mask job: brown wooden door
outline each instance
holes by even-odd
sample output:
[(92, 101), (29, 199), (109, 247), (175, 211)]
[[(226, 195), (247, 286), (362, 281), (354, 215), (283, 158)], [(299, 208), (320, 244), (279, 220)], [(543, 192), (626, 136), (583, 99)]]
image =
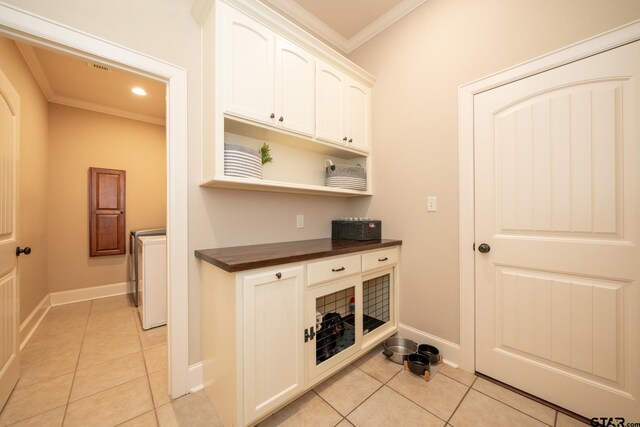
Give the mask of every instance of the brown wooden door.
[(125, 194), (126, 172), (122, 170), (89, 168), (89, 183), (90, 191), (89, 198), (90, 210), (89, 214), (90, 220), (90, 256), (98, 256), (122, 254), (126, 254), (125, 227)]

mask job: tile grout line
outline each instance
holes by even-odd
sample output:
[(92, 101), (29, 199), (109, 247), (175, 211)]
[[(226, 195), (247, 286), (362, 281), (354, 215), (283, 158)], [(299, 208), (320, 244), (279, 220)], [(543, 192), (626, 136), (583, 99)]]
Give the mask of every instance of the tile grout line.
[[(497, 398), (485, 393), (480, 390), (476, 389), (473, 389), (473, 390), (502, 404), (535, 420), (543, 424), (552, 427), (554, 426), (549, 424), (519, 409), (505, 402), (504, 402)], [(534, 401), (525, 397), (527, 399), (532, 401), (533, 402), (538, 403)], [(509, 390), (503, 387), (501, 387), (505, 390)], [(553, 410), (555, 411), (553, 412), (557, 414), (557, 411)], [(475, 380), (474, 383), (475, 385)]]
[[(78, 399), (78, 401), (83, 400), (95, 395), (115, 388), (138, 380), (144, 377), (148, 378), (147, 379), (147, 385), (149, 388), (150, 395), (151, 395), (152, 408), (155, 414), (155, 405), (153, 401), (153, 396), (150, 387), (148, 373), (145, 360), (139, 333), (136, 326), (136, 334), (138, 337), (138, 341), (140, 344), (140, 352), (143, 359), (143, 363), (145, 371), (145, 375), (132, 379), (121, 384), (118, 384), (87, 396), (83, 397), (82, 399)], [(135, 352), (105, 361), (101, 363), (91, 366), (85, 369), (89, 369), (99, 365), (112, 362), (116, 360), (136, 354), (138, 352)], [(143, 413), (126, 420), (119, 424), (123, 424), (130, 421), (138, 416), (142, 415), (148, 412), (143, 412)], [(132, 315), (136, 315), (133, 311), (133, 307), (132, 306)], [(93, 301), (96, 300), (92, 300), (92, 309), (93, 307)], [(134, 317), (134, 323), (136, 320)], [(89, 316), (90, 318), (91, 311)], [(77, 368), (76, 371), (77, 374)], [(157, 415), (156, 418), (157, 421)]]
[[(79, 369), (79, 362), (82, 358), (83, 350), (86, 349), (87, 341), (87, 336), (93, 315), (101, 315), (106, 313), (99, 312), (95, 312), (95, 299), (88, 302), (88, 309), (86, 313), (80, 312), (81, 317), (72, 324), (80, 326), (81, 337), (78, 348), (78, 352), (73, 370), (70, 372), (43, 379), (28, 385), (31, 386), (65, 376), (71, 376), (70, 387), (65, 400), (58, 406), (17, 421), (18, 423), (35, 418), (49, 412), (60, 409), (64, 407), (64, 411), (61, 420), (62, 425), (66, 420), (70, 404), (95, 396), (99, 392), (95, 392), (71, 402), (70, 400), (79, 371), (89, 369), (124, 358), (129, 357), (137, 353), (137, 352), (119, 356), (114, 359), (104, 361), (95, 365), (86, 367), (85, 369)], [(142, 413), (133, 418), (146, 414), (153, 409), (156, 421), (159, 425), (159, 421), (151, 388), (149, 375), (143, 351), (140, 330), (136, 329), (141, 354), (143, 361), (145, 375), (142, 375), (125, 382), (124, 384), (139, 380), (144, 376), (147, 376), (147, 385), (151, 398), (152, 406), (151, 410)], [(101, 392), (111, 390), (123, 384), (118, 384), (99, 391)], [(135, 318), (135, 313), (130, 305), (131, 313)], [(55, 313), (48, 312), (49, 318)], [(131, 420), (126, 420), (125, 423)]]
[(90, 316), (93, 308), (94, 301), (91, 300), (89, 307), (88, 313), (85, 320), (85, 325), (82, 339), (75, 368), (73, 373), (73, 377), (71, 382), (71, 386), (69, 390), (69, 393), (67, 397), (67, 402), (65, 406), (65, 409), (62, 420), (62, 425), (64, 425), (66, 420), (68, 409), (70, 402), (71, 393), (72, 393), (79, 364), (79, 362), (84, 344)]
[[(445, 422), (446, 425), (448, 422), (427, 408), (423, 406), (409, 397), (404, 395), (404, 394), (397, 390), (387, 384), (386, 385), (392, 390), (409, 401), (430, 414), (434, 416), (438, 419)], [(463, 397), (458, 404), (458, 406), (463, 399), (466, 394), (471, 387), (464, 384), (463, 385), (468, 388)], [(403, 371), (405, 370), (402, 369), (387, 382), (389, 382)], [(450, 419), (453, 414), (456, 411), (454, 410), (449, 418)], [(454, 379), (444, 375), (448, 378), (454, 381)], [(457, 405), (456, 408), (457, 410)]]
[(478, 376), (484, 380), (499, 386), (504, 389), (505, 389), (536, 403), (542, 406), (569, 417), (575, 419), (584, 424), (589, 425), (589, 419), (550, 402), (536, 396), (523, 391), (497, 380), (483, 374), (478, 374)]
[[(140, 320), (135, 306), (132, 306), (132, 312), (134, 316), (134, 321), (136, 325), (136, 329), (139, 341), (145, 369), (147, 381), (147, 383), (151, 397), (152, 407), (156, 423), (159, 427), (160, 423), (155, 400), (153, 392), (150, 381), (150, 374), (148, 369), (143, 347), (142, 338), (143, 329), (141, 324), (137, 325)], [(173, 399), (170, 398), (169, 403), (171, 403)]]
[[(75, 370), (74, 372), (63, 374), (48, 378), (44, 378), (40, 380), (30, 384), (20, 387), (14, 387), (9, 396), (9, 399), (14, 391), (46, 382), (68, 375), (74, 375), (72, 379), (72, 387), (75, 377)], [(61, 405), (43, 412), (33, 415), (33, 416), (18, 420), (10, 425), (12, 425), (29, 420), (62, 407), (65, 407), (65, 414), (63, 414), (63, 421), (66, 414), (66, 411), (71, 391), (70, 387), (69, 394), (67, 397), (67, 403)], [(50, 313), (49, 309), (42, 320), (44, 320)], [(0, 409), (0, 414), (3, 412), (5, 408)], [(83, 339), (80, 344), (82, 347), (82, 342), (84, 339), (84, 332), (83, 335)], [(38, 328), (39, 326), (42, 324), (38, 324)], [(86, 331), (86, 324), (85, 329)]]
[[(312, 391), (326, 403), (342, 417), (342, 419), (346, 420), (350, 422), (346, 417), (352, 413), (372, 396), (380, 390), (386, 384), (372, 377), (375, 380), (380, 383), (380, 386), (377, 388), (368, 396), (360, 403), (345, 415), (344, 415), (330, 403), (325, 399), (313, 388)], [(347, 366), (352, 366), (357, 369), (368, 375), (368, 374), (356, 366), (351, 364)], [(340, 372), (339, 370), (336, 374)]]
[[(390, 391), (397, 393), (401, 397), (416, 405), (418, 407), (422, 409), (447, 424), (447, 420), (444, 420), (421, 405), (388, 385), (388, 384), (405, 369), (401, 368), (384, 383), (381, 382), (381, 386), (379, 387), (365, 399), (346, 415), (344, 417), (348, 422), (347, 416), (354, 412), (358, 408), (384, 387), (386, 386)], [(380, 382), (378, 379), (373, 377), (363, 370), (356, 366), (352, 365), (353, 366), (371, 377), (377, 381)], [(468, 386), (468, 391), (472, 387)], [(331, 406), (328, 401), (327, 403), (334, 409), (336, 409)]]
[(446, 419), (444, 424), (449, 425), (451, 420), (455, 414), (466, 398), (469, 393), (472, 389), (473, 385), (477, 381), (477, 377), (476, 377), (473, 382), (469, 385), (467, 390), (462, 398), (449, 417), (447, 421)]
[[(471, 385), (467, 385), (467, 384), (443, 372), (441, 372), (441, 368), (440, 368), (437, 373), (445, 376), (450, 379), (455, 381), (467, 387), (471, 387)], [(474, 375), (474, 378), (474, 379), (471, 384), (475, 383), (477, 376), (476, 377), (475, 374), (471, 374)], [(443, 364), (444, 366), (444, 362), (440, 362)], [(460, 369), (458, 368), (452, 368), (455, 369)], [(468, 371), (463, 371), (466, 372)]]

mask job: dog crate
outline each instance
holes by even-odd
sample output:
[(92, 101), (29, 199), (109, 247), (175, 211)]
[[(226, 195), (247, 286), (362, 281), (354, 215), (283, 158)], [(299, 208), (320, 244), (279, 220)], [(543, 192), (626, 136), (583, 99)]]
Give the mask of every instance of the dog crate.
[(363, 336), (386, 324), (391, 320), (391, 272), (363, 281), (362, 288), (363, 330)]
[(356, 341), (355, 334), (355, 285), (344, 289), (319, 296), (315, 298), (316, 314), (316, 365), (326, 362), (340, 353), (348, 349), (354, 345)]

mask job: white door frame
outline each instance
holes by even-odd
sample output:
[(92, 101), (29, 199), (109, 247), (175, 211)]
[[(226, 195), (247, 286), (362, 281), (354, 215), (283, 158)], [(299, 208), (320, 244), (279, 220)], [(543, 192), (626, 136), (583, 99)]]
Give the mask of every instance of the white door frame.
[(167, 86), (167, 203), (168, 307), (169, 327), (168, 332), (169, 364), (169, 384), (171, 396), (175, 398), (188, 393), (188, 281), (187, 172), (187, 73), (185, 69), (56, 23), (5, 4), (0, 4), (0, 34), (100, 62), (144, 76), (165, 82)]
[(640, 39), (640, 20), (542, 56), (473, 82), (464, 85), (459, 88), (459, 228), (460, 284), (460, 344), (461, 348), (459, 364), (460, 368), (471, 372), (475, 372), (475, 258), (473, 248), (475, 238), (474, 157), (474, 96), (479, 93), (600, 53)]

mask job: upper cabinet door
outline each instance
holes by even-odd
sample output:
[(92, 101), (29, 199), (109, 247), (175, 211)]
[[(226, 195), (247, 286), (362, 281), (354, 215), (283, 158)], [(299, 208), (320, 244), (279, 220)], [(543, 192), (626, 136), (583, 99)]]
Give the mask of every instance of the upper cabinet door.
[(313, 137), (315, 127), (315, 59), (311, 54), (280, 37), (276, 35), (275, 72), (276, 110), (276, 125), (281, 128)]
[(317, 60), (316, 73), (316, 138), (336, 143), (346, 143), (345, 113), (345, 92), (346, 76), (336, 69), (325, 64)]
[(222, 11), (224, 15), (224, 35), (223, 52), (224, 66), (224, 109), (226, 113), (268, 124), (273, 124), (275, 115), (274, 88), (274, 46), (275, 34), (270, 30), (232, 8), (226, 6)]
[(349, 80), (347, 86), (346, 93), (346, 126), (347, 146), (358, 150), (369, 151), (370, 131), (370, 89), (364, 85), (353, 80)]

